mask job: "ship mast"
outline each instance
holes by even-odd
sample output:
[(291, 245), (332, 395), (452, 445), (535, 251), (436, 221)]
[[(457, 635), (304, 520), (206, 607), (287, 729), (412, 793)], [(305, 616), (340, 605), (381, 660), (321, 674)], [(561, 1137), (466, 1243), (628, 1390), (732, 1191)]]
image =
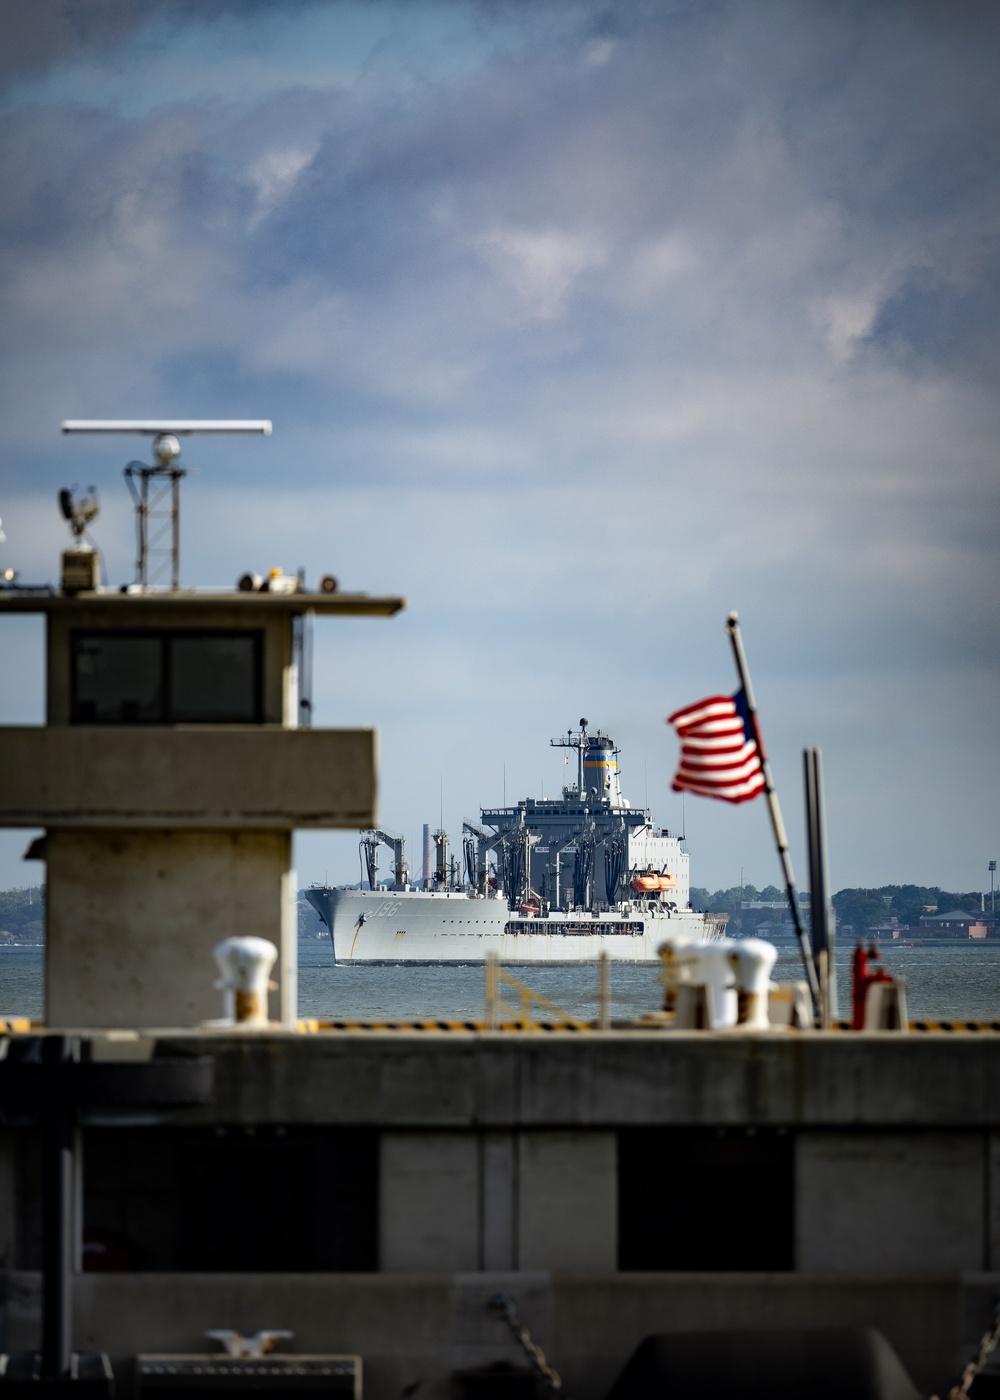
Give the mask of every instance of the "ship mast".
[(578, 768), (577, 791), (582, 800), (584, 789), (584, 761), (583, 756), (586, 749), (588, 736), (587, 727), (588, 722), (586, 718), (580, 718), (580, 730), (577, 734), (571, 731), (561, 738), (550, 740), (550, 746), (575, 749), (578, 755)]

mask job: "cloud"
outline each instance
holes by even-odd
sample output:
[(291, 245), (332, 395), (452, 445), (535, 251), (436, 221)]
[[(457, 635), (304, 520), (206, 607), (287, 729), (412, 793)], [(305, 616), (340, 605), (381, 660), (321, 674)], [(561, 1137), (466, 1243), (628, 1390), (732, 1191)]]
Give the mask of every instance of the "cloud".
[(529, 316), (543, 320), (551, 319), (564, 313), (568, 299), (583, 274), (606, 264), (608, 255), (600, 240), (589, 234), (552, 228), (535, 230), (497, 228), (483, 233), (477, 241), (477, 247), (487, 263), (494, 268)]
[[(909, 699), (912, 730), (936, 734), (937, 771), (967, 772), (938, 714), (951, 673), (966, 690), (967, 735), (984, 735), (995, 616), (985, 581), (996, 572), (997, 357), (996, 20), (986, 9), (880, 6), (775, 3), (617, 7), (613, 27), (598, 4), (458, 7), (442, 30), (438, 6), (393, 7), (397, 54), (454, 46), (452, 65), (380, 67), (378, 82), (346, 82), (344, 59), (301, 42), (302, 83), (232, 94), (236, 70), (209, 52), (201, 12), (161, 5), (164, 70), (193, 56), (218, 87), (134, 110), (58, 98), (70, 51), (98, 83), (133, 22), (110, 6), (105, 33), (37, 41), (50, 67), (44, 102), (13, 101), (0, 115), (0, 177), (6, 194), (0, 256), (3, 559), (16, 549), (38, 570), (58, 547), (50, 493), (69, 479), (98, 479), (107, 497), (121, 464), (106, 445), (55, 441), (59, 417), (147, 412), (274, 417), (277, 434), (267, 444), (193, 443), (186, 450), (202, 475), (185, 483), (188, 576), (226, 580), (275, 562), (411, 594), (414, 610), (387, 642), (350, 640), (336, 703), (374, 706), (396, 734), (475, 737), (468, 713), (526, 737), (539, 708), (599, 708), (626, 730), (700, 684), (717, 685), (726, 661), (720, 620), (731, 605), (744, 609), (769, 698), (789, 695), (774, 742), (795, 761), (805, 714), (842, 754), (871, 694)], [(260, 50), (279, 19), (273, 7), (214, 6)], [(104, 544), (119, 576), (131, 571), (128, 523), (108, 513)], [(878, 772), (922, 763), (919, 744), (900, 740)], [(464, 755), (455, 759), (470, 797), (482, 772)], [(397, 670), (406, 679), (396, 698), (378, 698)], [(43, 62), (21, 35), (21, 68)]]
[[(98, 60), (124, 45), (140, 31), (165, 18), (177, 24), (205, 23), (225, 14), (249, 20), (274, 8), (273, 0), (148, 0), (140, 7), (131, 0), (100, 0), (82, 4), (77, 0), (7, 0), (4, 9), (4, 42), (0, 50), (0, 84), (42, 73), (81, 55)], [(324, 3), (328, 0), (281, 0), (281, 7), (288, 10)]]
[(287, 199), (299, 177), (309, 164), (315, 152), (299, 147), (288, 147), (277, 150), (267, 151), (253, 161), (246, 172), (256, 191), (256, 205), (248, 223), (248, 228), (251, 232), (282, 203)]

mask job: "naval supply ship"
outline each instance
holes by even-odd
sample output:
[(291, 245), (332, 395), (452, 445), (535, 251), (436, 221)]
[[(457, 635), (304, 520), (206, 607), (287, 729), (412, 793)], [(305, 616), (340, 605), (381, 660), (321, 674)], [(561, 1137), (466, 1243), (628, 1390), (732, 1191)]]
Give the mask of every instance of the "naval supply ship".
[[(409, 883), (403, 839), (378, 829), (364, 834), (360, 845), (367, 865), (368, 888), (312, 886), (304, 894), (331, 933), (335, 960), (340, 963), (475, 963), (494, 953), (506, 964), (569, 964), (588, 961), (603, 952), (616, 961), (655, 963), (659, 946), (668, 938), (710, 939), (720, 936), (724, 919), (691, 910), (689, 899), (689, 858), (678, 835), (654, 827), (648, 811), (633, 808), (621, 793), (615, 741), (582, 718), (579, 729), (551, 741), (552, 746), (576, 752), (576, 778), (554, 799), (527, 799), (510, 806), (481, 809), (479, 824), (463, 823), (462, 861), (449, 857), (447, 834), (437, 831), (435, 871), (418, 887)], [(379, 884), (377, 854), (383, 843), (393, 851), (393, 880)]]

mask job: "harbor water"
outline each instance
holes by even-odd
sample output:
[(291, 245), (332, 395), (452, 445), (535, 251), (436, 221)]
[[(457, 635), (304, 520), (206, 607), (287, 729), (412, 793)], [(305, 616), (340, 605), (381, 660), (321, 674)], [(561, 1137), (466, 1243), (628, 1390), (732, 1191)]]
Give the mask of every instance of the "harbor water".
[[(334, 966), (327, 938), (299, 942), (299, 1014), (304, 1018), (391, 1021), (411, 1019), (458, 1020), (481, 1019), (484, 1011), (484, 970), (482, 965)], [(946, 945), (882, 946), (886, 969), (907, 979), (908, 1010), (912, 1019), (959, 1020), (1000, 1019), (1000, 941)], [(596, 964), (566, 967), (538, 966), (511, 969), (512, 974), (572, 1016), (587, 1020), (597, 1016), (598, 976)], [(0, 948), (0, 1015), (39, 1018), (43, 1015), (43, 947), (11, 945)], [(630, 1020), (659, 1007), (662, 992), (655, 967), (614, 964), (610, 970), (611, 1015), (614, 1020)], [(795, 950), (787, 945), (780, 948), (775, 980), (795, 980), (803, 974)], [(849, 1014), (849, 949), (839, 960), (840, 1013)], [(518, 992), (509, 986), (504, 994), (516, 1005)], [(215, 963), (205, 968), (205, 978), (215, 980)]]

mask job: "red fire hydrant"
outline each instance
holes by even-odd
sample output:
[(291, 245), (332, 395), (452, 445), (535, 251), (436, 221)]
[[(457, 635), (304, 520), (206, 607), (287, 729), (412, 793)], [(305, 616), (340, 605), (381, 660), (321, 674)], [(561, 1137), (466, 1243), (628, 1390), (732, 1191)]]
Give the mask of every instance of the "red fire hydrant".
[(852, 1030), (864, 1030), (865, 1011), (868, 989), (873, 983), (883, 982), (892, 982), (892, 978), (888, 973), (881, 961), (881, 954), (873, 943), (867, 951), (860, 941), (856, 946), (852, 959)]

